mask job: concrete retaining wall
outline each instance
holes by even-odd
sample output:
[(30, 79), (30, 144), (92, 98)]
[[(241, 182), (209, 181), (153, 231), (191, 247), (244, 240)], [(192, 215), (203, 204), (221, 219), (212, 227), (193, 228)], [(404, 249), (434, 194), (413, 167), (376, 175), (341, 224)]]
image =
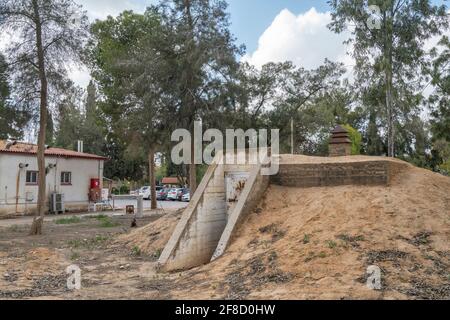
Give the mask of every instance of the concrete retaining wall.
[(295, 187), (318, 187), (327, 186), (350, 185), (385, 185), (389, 184), (393, 169), (395, 170), (396, 164), (388, 161), (367, 161), (343, 163), (332, 163), (312, 164), (308, 163), (286, 164), (280, 165), (280, 172), (275, 176), (271, 177), (271, 183), (284, 186)]

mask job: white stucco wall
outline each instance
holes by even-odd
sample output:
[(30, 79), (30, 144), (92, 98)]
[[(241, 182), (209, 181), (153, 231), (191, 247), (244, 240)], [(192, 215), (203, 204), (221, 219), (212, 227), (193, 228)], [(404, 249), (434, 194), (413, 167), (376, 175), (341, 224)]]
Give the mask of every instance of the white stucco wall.
[[(56, 168), (51, 169), (47, 175), (46, 183), (47, 201), (49, 201), (50, 194), (53, 192), (63, 193), (65, 197), (66, 210), (81, 210), (86, 209), (89, 201), (90, 178), (99, 178), (102, 184), (103, 170), (103, 160), (98, 160), (78, 158), (68, 158), (46, 157), (46, 167), (50, 164), (56, 164)], [(0, 153), (0, 216), (15, 215), (22, 215), (34, 213), (36, 206), (38, 187), (34, 186), (26, 185), (26, 171), (38, 171), (36, 156), (16, 154)], [(61, 172), (72, 172), (71, 185), (61, 185)], [(34, 200), (30, 202), (26, 202), (26, 195), (29, 192)], [(25, 163), (29, 165), (27, 168), (19, 169), (19, 163)], [(16, 207), (16, 192), (18, 195), (20, 204)], [(17, 186), (18, 174), (19, 176), (18, 193), (17, 192)]]

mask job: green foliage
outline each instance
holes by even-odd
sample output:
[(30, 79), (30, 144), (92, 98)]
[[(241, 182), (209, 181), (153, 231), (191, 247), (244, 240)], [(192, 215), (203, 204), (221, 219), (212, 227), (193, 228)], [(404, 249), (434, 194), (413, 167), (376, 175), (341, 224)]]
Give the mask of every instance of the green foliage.
[(158, 63), (158, 58), (155, 45), (160, 42), (160, 19), (158, 14), (152, 6), (143, 14), (137, 14), (130, 11), (125, 11), (117, 17), (109, 17), (103, 21), (98, 20), (91, 26), (92, 40), (88, 46), (87, 54), (95, 82), (102, 94), (103, 98), (98, 104), (99, 108), (98, 113), (102, 114), (104, 122), (103, 126), (107, 127), (106, 142), (104, 153), (108, 155), (109, 159), (104, 168), (105, 176), (115, 179), (142, 180), (148, 166), (147, 154), (150, 148), (162, 140), (159, 135), (160, 129), (157, 123), (162, 123), (159, 118), (160, 103), (155, 92), (160, 92), (158, 75), (165, 70)]
[[(48, 122), (45, 129), (48, 144), (52, 144), (54, 136), (54, 115), (57, 110), (57, 106), (63, 96), (61, 92), (67, 80), (67, 71), (65, 67), (72, 63), (80, 62), (81, 52), (87, 35), (88, 19), (81, 7), (72, 1), (64, 0), (55, 0), (51, 1), (0, 1), (0, 31), (2, 35), (8, 30), (13, 30), (18, 36), (5, 43), (7, 59), (11, 64), (9, 77), (10, 87), (15, 100), (6, 114), (7, 118), (3, 118), (4, 107), (0, 100), (0, 136), (3, 132), (3, 119), (10, 119), (10, 135), (20, 138), (22, 127), (32, 120), (34, 125), (39, 116), (41, 110), (47, 114)], [(44, 43), (38, 43), (38, 38), (36, 34), (39, 29)], [(45, 90), (40, 90), (45, 77)], [(4, 86), (0, 83), (0, 92)], [(40, 71), (41, 62), (44, 68)], [(4, 71), (0, 67), (0, 74)], [(3, 61), (0, 57), (0, 65)]]
[(112, 188), (112, 194), (119, 195), (129, 194), (130, 192), (130, 186), (126, 185), (122, 185), (118, 188)]
[(206, 165), (199, 165), (197, 169), (197, 173), (196, 171), (197, 177), (197, 182), (200, 183), (206, 173), (206, 172), (208, 168), (208, 166)]
[(113, 228), (121, 225), (119, 223), (115, 221), (111, 218), (107, 216), (103, 216), (105, 217), (101, 217), (97, 218), (100, 224), (99, 226), (102, 228)]
[(164, 161), (161, 165), (162, 166), (156, 167), (155, 173), (156, 179), (157, 181), (161, 181), (163, 178), (168, 176), (167, 171), (168, 173), (168, 167), (167, 162)]
[(77, 224), (82, 222), (82, 219), (76, 216), (73, 216), (69, 218), (61, 218), (54, 221), (55, 224), (60, 225), (73, 224)]
[[(450, 69), (447, 64), (450, 58), (450, 41), (447, 36), (443, 36), (437, 47), (432, 50), (432, 55), (434, 59), (431, 67), (428, 71), (435, 89), (429, 100), (429, 104), (432, 111), (430, 122), (430, 130), (432, 134), (432, 151), (431, 156), (428, 162), (431, 168), (444, 174), (450, 175)], [(438, 47), (440, 51), (438, 55)]]
[(435, 141), (433, 145), (433, 150), (435, 153), (435, 158), (437, 159), (436, 170), (439, 171), (444, 174), (449, 175), (450, 175), (450, 142), (449, 142), (444, 139), (440, 139), (436, 141)]
[(11, 90), (10, 90), (8, 69), (5, 58), (1, 53), (0, 56), (0, 139), (6, 139), (11, 138), (20, 139), (23, 135), (23, 127), (29, 120), (30, 116), (28, 112), (15, 107), (10, 99)]
[(448, 160), (442, 164), (438, 167), (440, 171), (444, 174), (448, 176), (450, 176), (450, 160)]
[[(370, 123), (370, 132), (366, 136), (368, 154), (375, 154), (381, 151), (388, 151), (389, 156), (406, 155), (411, 159), (423, 158), (423, 154), (427, 148), (424, 137), (416, 120), (420, 115), (423, 98), (422, 94), (429, 82), (424, 80), (423, 70), (429, 63), (425, 48), (426, 41), (441, 34), (449, 25), (446, 5), (438, 6), (429, 1), (378, 0), (368, 1), (330, 0), (332, 19), (330, 29), (338, 33), (348, 30), (349, 25), (357, 25), (350, 30), (351, 34), (349, 41), (354, 47), (353, 56), (356, 61), (356, 82), (366, 110), (367, 119)], [(369, 5), (377, 5), (381, 12), (374, 17), (369, 9)], [(367, 23), (379, 18), (379, 28), (371, 28)], [(414, 140), (420, 140), (419, 145), (414, 145)], [(384, 147), (380, 148), (380, 140), (384, 142)], [(384, 132), (383, 137), (379, 137), (380, 132)]]
[[(422, 45), (431, 37), (445, 29), (444, 10), (425, 1), (375, 0), (370, 3), (381, 6), (383, 21), (381, 29), (371, 30), (362, 24), (351, 30), (351, 41), (354, 47), (356, 85), (352, 85), (343, 79), (346, 71), (342, 64), (326, 60), (322, 66), (312, 70), (296, 67), (292, 62), (268, 63), (259, 69), (238, 60), (244, 49), (237, 46), (229, 28), (230, 24), (226, 1), (172, 0), (165, 5), (150, 6), (143, 15), (126, 10), (118, 16), (95, 21), (91, 26), (91, 40), (86, 49), (86, 60), (91, 68), (93, 79), (86, 90), (77, 89), (72, 82), (62, 81), (65, 73), (49, 75), (52, 92), (59, 92), (58, 99), (52, 96), (57, 112), (49, 112), (55, 124), (48, 126), (48, 137), (59, 147), (74, 149), (76, 140), (83, 140), (85, 152), (105, 155), (110, 159), (105, 163), (104, 174), (108, 178), (142, 182), (148, 178), (148, 152), (153, 149), (165, 160), (156, 171), (157, 181), (166, 176), (186, 177), (189, 172), (187, 165), (175, 165), (170, 162), (170, 134), (174, 128), (192, 129), (192, 121), (202, 118), (204, 128), (280, 129), (281, 153), (290, 152), (291, 119), (294, 123), (294, 153), (326, 156), (328, 149), (329, 129), (344, 122), (352, 140), (352, 154), (382, 155), (387, 153), (389, 143), (386, 128), (391, 125), (395, 130), (396, 155), (417, 165), (443, 171), (447, 170), (449, 160), (444, 149), (450, 140), (449, 73), (450, 41), (444, 36), (439, 45), (441, 50), (433, 50), (428, 57)], [(19, 106), (11, 106), (8, 81), (10, 77), (0, 58), (0, 138), (22, 135), (21, 128), (25, 122), (21, 120)], [(330, 2), (333, 20), (329, 27), (337, 32), (343, 32), (350, 22), (365, 22), (369, 17), (366, 1), (334, 0)], [(431, 81), (435, 89), (428, 102), (433, 115), (429, 123), (420, 118), (424, 103), (423, 84)], [(387, 77), (392, 72), (394, 118), (391, 122), (386, 109)], [(34, 69), (26, 67), (14, 73), (14, 83), (29, 71), (29, 78), (35, 78)], [(207, 167), (199, 165), (196, 172), (198, 183), (202, 179)], [(131, 186), (123, 185), (112, 193), (128, 194)], [(391, 16), (392, 8), (397, 8), (396, 15)]]
[(331, 240), (327, 240), (326, 243), (327, 247), (331, 249), (333, 249), (337, 247), (337, 243), (335, 241)]
[(99, 220), (107, 218), (107, 215), (101, 214), (98, 215), (88, 216), (83, 217), (86, 219), (94, 219)]
[(311, 237), (311, 235), (309, 234), (305, 234), (303, 238), (303, 244), (307, 244), (310, 243)]
[(17, 225), (12, 225), (7, 229), (12, 232), (16, 232), (20, 231), (20, 227)]
[(132, 255), (137, 257), (141, 256), (142, 253), (140, 248), (138, 246), (134, 246), (132, 249), (131, 255), (132, 253)]
[(88, 239), (73, 239), (68, 241), (67, 243), (70, 248), (75, 249), (94, 249), (100, 247), (106, 243), (110, 238), (108, 236), (104, 235), (96, 235), (95, 237)]
[(348, 131), (349, 137), (352, 143), (351, 154), (353, 155), (357, 155), (361, 154), (361, 149), (362, 135), (355, 129), (352, 126), (348, 125), (343, 125), (344, 128)]
[(71, 253), (71, 258), (69, 258), (73, 261), (74, 261), (78, 260), (81, 256), (79, 252), (73, 251)]
[(153, 254), (153, 256), (155, 259), (159, 259), (162, 253), (163, 249), (159, 248), (161, 249), (157, 249)]
[(67, 82), (64, 88), (64, 92), (62, 100), (58, 107), (59, 108), (58, 117), (58, 127), (55, 139), (55, 146), (65, 148), (71, 150), (75, 150), (77, 140), (83, 140), (83, 122), (84, 120), (81, 109), (83, 93), (81, 89), (76, 87), (72, 82)]

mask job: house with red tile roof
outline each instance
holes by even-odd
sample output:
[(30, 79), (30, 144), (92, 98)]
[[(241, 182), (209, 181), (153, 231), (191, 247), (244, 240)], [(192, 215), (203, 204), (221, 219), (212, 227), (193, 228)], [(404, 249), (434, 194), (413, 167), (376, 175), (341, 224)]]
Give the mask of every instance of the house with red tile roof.
[(182, 178), (184, 182), (183, 184), (180, 183), (180, 179), (177, 177), (166, 177), (161, 180), (161, 184), (165, 186), (183, 186), (187, 184), (186, 179), (187, 178)]
[[(106, 158), (101, 156), (59, 148), (48, 147), (45, 151), (46, 169), (46, 191), (49, 211), (53, 210), (51, 200), (54, 194), (62, 195), (63, 207), (63, 211), (82, 211), (87, 209), (92, 196), (91, 189), (96, 188), (101, 190), (103, 181), (103, 168)], [(30, 215), (35, 212), (37, 203), (38, 185), (37, 145), (23, 142), (0, 140), (0, 218), (8, 216)]]

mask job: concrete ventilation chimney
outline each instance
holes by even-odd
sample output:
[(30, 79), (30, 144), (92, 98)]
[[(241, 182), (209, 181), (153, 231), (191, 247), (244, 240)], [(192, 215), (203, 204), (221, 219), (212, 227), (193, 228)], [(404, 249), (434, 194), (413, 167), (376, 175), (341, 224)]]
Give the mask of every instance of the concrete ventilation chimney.
[(347, 156), (351, 155), (351, 141), (347, 130), (341, 126), (337, 125), (331, 132), (331, 137), (329, 145), (329, 156), (332, 157)]
[(83, 141), (79, 140), (77, 142), (77, 151), (81, 153), (85, 152), (83, 150), (84, 144), (83, 146)]

